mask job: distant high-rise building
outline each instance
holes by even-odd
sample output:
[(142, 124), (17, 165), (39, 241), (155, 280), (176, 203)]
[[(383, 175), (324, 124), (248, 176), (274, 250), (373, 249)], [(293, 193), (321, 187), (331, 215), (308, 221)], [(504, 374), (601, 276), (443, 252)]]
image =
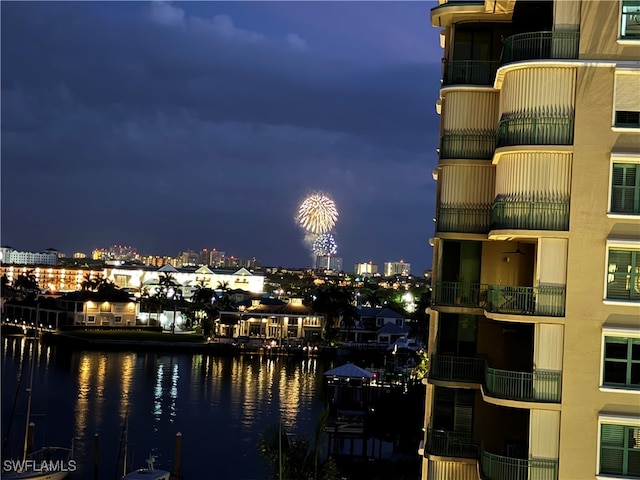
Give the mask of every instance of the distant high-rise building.
[(185, 267), (198, 266), (201, 257), (200, 253), (188, 249), (188, 250), (179, 253), (177, 257), (177, 265), (174, 267)]
[(209, 251), (209, 256), (208, 265), (209, 265), (215, 268), (224, 267), (225, 251), (219, 251), (214, 248)]
[(82, 252), (76, 252), (73, 254), (73, 258), (76, 259), (84, 259), (87, 257), (86, 253)]
[(342, 257), (338, 257), (327, 255), (317, 255), (316, 258), (316, 270), (329, 270), (333, 271), (338, 272), (342, 271), (343, 263)]
[(370, 276), (374, 275), (378, 273), (378, 265), (372, 263), (371, 261), (367, 263), (359, 263), (354, 266), (354, 274), (361, 276)]
[(401, 275), (408, 276), (410, 273), (410, 263), (407, 263), (402, 260), (398, 262), (384, 262), (384, 276), (388, 277), (396, 275)]
[(92, 251), (92, 260), (113, 261), (132, 261), (138, 259), (138, 255), (136, 249), (130, 246), (117, 245), (113, 245), (108, 248), (97, 248)]

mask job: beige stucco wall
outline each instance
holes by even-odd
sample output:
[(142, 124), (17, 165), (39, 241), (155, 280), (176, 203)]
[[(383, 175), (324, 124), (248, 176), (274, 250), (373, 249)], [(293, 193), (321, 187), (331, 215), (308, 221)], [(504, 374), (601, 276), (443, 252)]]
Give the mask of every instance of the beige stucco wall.
[[(604, 410), (606, 405), (615, 405), (623, 411), (636, 412), (640, 396), (632, 393), (619, 393), (601, 392), (599, 386), (602, 361), (602, 325), (611, 314), (624, 314), (637, 316), (640, 312), (639, 305), (607, 305), (603, 302), (606, 261), (606, 239), (614, 224), (622, 221), (607, 217), (610, 153), (621, 134), (612, 131), (611, 124), (614, 72), (613, 68), (581, 67), (578, 73), (576, 104), (575, 138), (568, 259), (562, 406), (560, 444), (560, 480), (583, 480), (595, 477), (597, 468), (598, 413)], [(612, 8), (594, 2), (582, 6), (592, 15), (596, 10), (605, 15)], [(629, 219), (623, 222), (640, 231), (640, 220)], [(608, 36), (607, 29), (600, 28), (601, 35)], [(607, 2), (615, 6), (617, 2)]]
[(639, 42), (618, 41), (621, 16), (621, 2), (611, 0), (595, 1), (590, 0), (581, 2), (581, 15), (579, 59), (597, 59), (638, 60)]

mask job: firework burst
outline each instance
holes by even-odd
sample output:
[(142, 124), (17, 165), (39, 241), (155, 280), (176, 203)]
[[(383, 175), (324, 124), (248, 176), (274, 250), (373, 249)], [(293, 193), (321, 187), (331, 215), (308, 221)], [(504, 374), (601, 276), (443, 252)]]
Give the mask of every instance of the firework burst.
[(313, 243), (312, 248), (314, 253), (321, 256), (330, 255), (335, 255), (337, 252), (337, 244), (332, 234), (323, 234), (318, 237)]
[(321, 235), (329, 232), (335, 226), (338, 216), (338, 212), (335, 203), (331, 197), (323, 193), (313, 193), (305, 198), (298, 210), (297, 221), (302, 228), (306, 231), (314, 234)]

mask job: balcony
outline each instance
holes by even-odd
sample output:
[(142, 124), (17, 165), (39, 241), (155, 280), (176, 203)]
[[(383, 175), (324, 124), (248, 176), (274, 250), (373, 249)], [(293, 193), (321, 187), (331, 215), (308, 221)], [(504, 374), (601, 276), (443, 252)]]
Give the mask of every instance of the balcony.
[(499, 65), (498, 61), (461, 60), (448, 62), (445, 66), (442, 86), (457, 85), (473, 85), (486, 86), (493, 85), (497, 69)]
[(573, 145), (574, 120), (573, 115), (550, 115), (548, 116), (539, 116), (504, 118), (499, 122), (497, 135), (496, 148), (521, 145)]
[(485, 363), (484, 359), (478, 358), (460, 357), (435, 354), (431, 356), (429, 367), (429, 378), (436, 380), (450, 381), (470, 383), (482, 383), (485, 375)]
[(506, 38), (504, 42), (501, 63), (503, 65), (514, 62), (529, 60), (564, 59), (578, 59), (579, 53), (579, 44), (580, 36), (579, 32), (556, 32), (545, 31), (541, 32), (532, 32), (517, 34)]
[(487, 285), (473, 283), (451, 282), (437, 281), (435, 285), (434, 299), (433, 304), (439, 306), (454, 306), (459, 307), (482, 308), (486, 305), (486, 299)]
[(440, 149), (440, 160), (459, 159), (488, 160), (492, 159), (495, 147), (495, 133), (490, 131), (469, 131), (460, 133), (445, 133), (442, 135)]
[(532, 373), (503, 370), (486, 367), (484, 384), (486, 393), (488, 396), (510, 400), (519, 401), (559, 403), (561, 396), (561, 386), (562, 372), (558, 371), (537, 370)]
[(490, 397), (516, 401), (551, 403), (559, 403), (561, 398), (561, 389), (562, 371), (537, 370), (530, 372), (521, 372), (497, 369), (488, 367), (485, 360), (481, 358), (460, 357), (435, 354), (431, 356), (430, 364), (429, 379), (445, 381), (482, 384), (485, 394)]
[(554, 459), (520, 459), (502, 456), (487, 452), (482, 449), (480, 460), (483, 480), (558, 480), (558, 461)]
[(569, 231), (569, 202), (519, 202), (497, 201), (492, 205), (491, 219), (491, 230), (504, 229), (521, 229), (532, 230), (565, 231)]
[(432, 455), (448, 457), (469, 458), (478, 458), (480, 449), (478, 445), (473, 443), (472, 433), (468, 432), (453, 432), (428, 428), (427, 431), (427, 447), (425, 451)]
[(485, 234), (490, 231), (491, 221), (491, 207), (487, 206), (463, 208), (464, 207), (446, 207), (442, 206), (438, 209), (437, 216), (437, 220), (436, 231), (441, 232), (472, 233)]
[(564, 285), (541, 285), (537, 287), (489, 285), (487, 291), (487, 300), (485, 309), (489, 312), (503, 314), (560, 317), (564, 317), (565, 313), (565, 291), (566, 289)]
[(470, 283), (436, 281), (433, 299), (433, 306), (443, 306), (477, 308), (482, 308), (491, 313), (534, 316), (564, 317), (565, 313), (565, 285), (541, 285), (537, 287), (493, 285)]

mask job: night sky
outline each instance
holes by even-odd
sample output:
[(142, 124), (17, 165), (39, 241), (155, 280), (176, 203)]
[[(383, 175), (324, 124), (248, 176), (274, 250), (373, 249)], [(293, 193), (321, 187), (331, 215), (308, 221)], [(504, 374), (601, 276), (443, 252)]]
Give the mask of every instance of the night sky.
[(408, 261), (417, 275), (431, 264), (435, 187), (431, 172), (437, 161), (438, 117), (434, 109), (440, 83), (441, 55), (437, 29), (430, 27), (429, 10), (436, 2), (80, 2), (1, 2), (2, 157), (1, 242), (19, 250), (38, 251), (53, 247), (69, 255), (115, 244), (133, 245), (143, 254), (175, 255), (181, 250), (213, 247), (239, 257), (257, 257), (264, 265), (296, 267), (311, 266), (310, 255), (294, 219), (298, 206), (308, 192), (321, 190), (335, 198), (340, 214), (334, 233), (347, 271), (357, 262)]

